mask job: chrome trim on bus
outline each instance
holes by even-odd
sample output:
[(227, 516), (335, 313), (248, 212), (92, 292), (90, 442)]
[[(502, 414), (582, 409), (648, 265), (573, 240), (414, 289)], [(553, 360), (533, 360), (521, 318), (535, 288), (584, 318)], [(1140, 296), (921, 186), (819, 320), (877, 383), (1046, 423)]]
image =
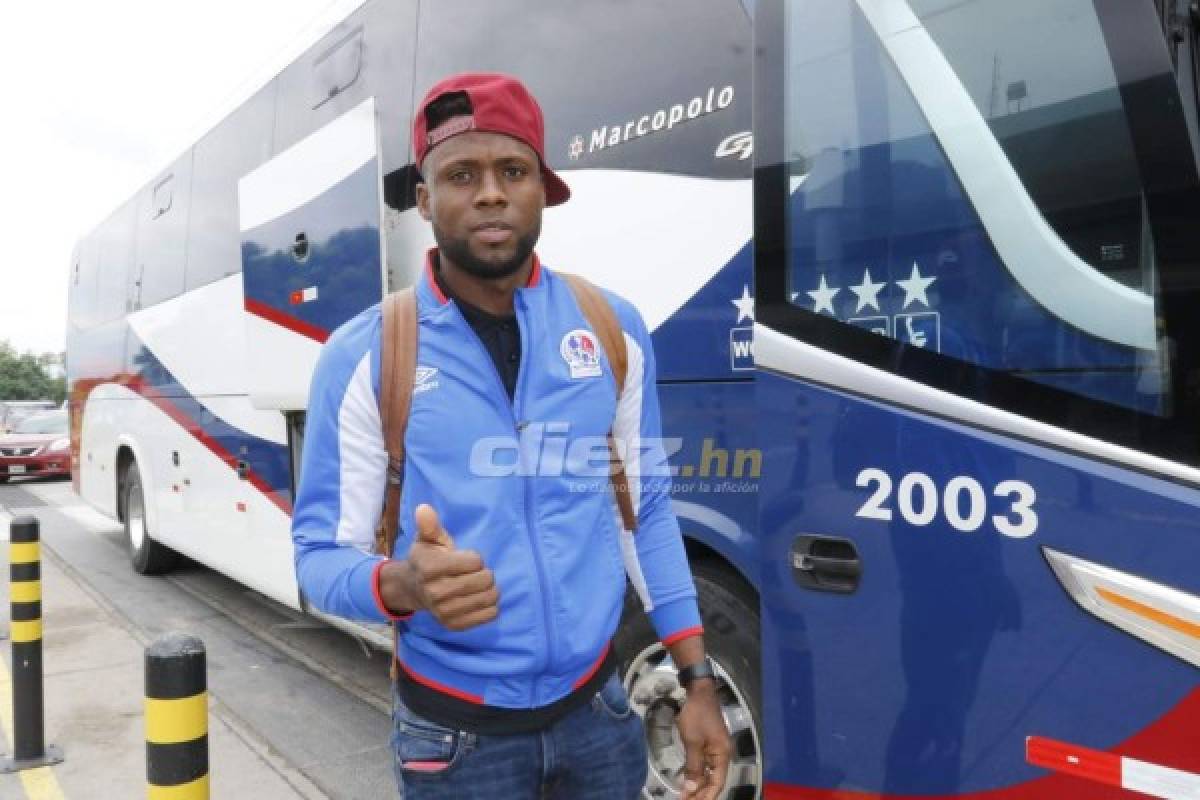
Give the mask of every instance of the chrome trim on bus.
[(1196, 666), (1200, 666), (1200, 597), (1043, 546), (1042, 552), (1067, 593), (1084, 610), (1124, 631)]

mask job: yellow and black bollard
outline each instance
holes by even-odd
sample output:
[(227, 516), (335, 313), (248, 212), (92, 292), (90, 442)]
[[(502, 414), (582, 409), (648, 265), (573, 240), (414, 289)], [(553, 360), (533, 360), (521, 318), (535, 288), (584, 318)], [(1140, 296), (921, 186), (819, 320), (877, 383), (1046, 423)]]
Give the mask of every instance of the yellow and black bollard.
[(0, 761), (0, 773), (9, 773), (59, 763), (63, 760), (61, 750), (54, 746), (46, 747), (44, 743), (44, 719), (40, 547), (39, 521), (31, 515), (12, 519), (10, 526), (10, 599), (11, 607), (10, 630), (12, 657), (13, 755)]
[(209, 800), (208, 732), (205, 649), (202, 641), (196, 637), (180, 633), (168, 633), (155, 640), (145, 651), (145, 717), (148, 793), (149, 800)]

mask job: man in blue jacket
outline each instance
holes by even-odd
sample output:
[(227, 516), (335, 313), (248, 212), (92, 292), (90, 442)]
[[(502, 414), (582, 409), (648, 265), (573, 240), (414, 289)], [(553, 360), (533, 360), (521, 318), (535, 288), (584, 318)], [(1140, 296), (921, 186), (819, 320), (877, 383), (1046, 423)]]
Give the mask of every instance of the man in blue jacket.
[[(298, 579), (307, 599), (328, 613), (399, 626), (393, 739), (397, 777), (407, 800), (438, 798), (636, 798), (647, 777), (644, 731), (618, 679), (610, 644), (621, 615), (627, 573), (689, 691), (677, 723), (687, 753), (683, 797), (713, 800), (723, 788), (731, 748), (704, 648), (696, 596), (677, 521), (671, 510), (650, 336), (638, 312), (622, 298), (606, 293), (625, 334), (628, 364), (619, 398), (608, 361), (565, 280), (541, 264), (534, 252), (544, 207), (567, 201), (570, 189), (545, 163), (542, 111), (521, 83), (503, 74), (463, 74), (438, 83), (420, 104), (412, 140), (423, 181), (417, 188), (418, 210), (432, 224), (436, 243), (416, 288), (418, 323), (417, 371), (407, 431), (398, 538), (391, 559), (370, 553), (386, 484), (387, 456), (379, 414), (381, 308), (372, 307), (335, 332), (324, 348), (311, 388), (301, 481), (293, 521)], [(597, 480), (595, 446), (610, 430), (623, 448), (638, 530), (624, 531), (607, 480)], [(550, 431), (562, 448), (544, 446)]]

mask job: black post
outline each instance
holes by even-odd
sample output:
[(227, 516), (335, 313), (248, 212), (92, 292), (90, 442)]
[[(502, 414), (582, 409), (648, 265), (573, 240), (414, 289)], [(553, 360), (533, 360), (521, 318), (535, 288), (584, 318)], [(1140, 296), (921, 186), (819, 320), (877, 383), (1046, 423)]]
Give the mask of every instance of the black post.
[(167, 633), (155, 640), (145, 651), (145, 720), (147, 759), (147, 778), (150, 796), (157, 796), (154, 791), (167, 792), (177, 800), (209, 800), (208, 732), (205, 646), (199, 638), (181, 633)]
[(0, 773), (7, 773), (59, 763), (63, 760), (61, 750), (54, 746), (46, 747), (44, 743), (44, 715), (39, 521), (30, 515), (14, 518), (10, 525), (10, 581), (13, 713), (14, 756), (0, 760)]

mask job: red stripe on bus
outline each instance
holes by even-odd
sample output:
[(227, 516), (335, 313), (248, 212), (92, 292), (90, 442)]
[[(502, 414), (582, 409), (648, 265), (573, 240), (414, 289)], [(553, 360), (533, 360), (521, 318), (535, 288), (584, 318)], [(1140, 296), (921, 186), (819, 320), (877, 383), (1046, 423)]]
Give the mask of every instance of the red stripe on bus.
[[(772, 782), (764, 786), (764, 800), (948, 800), (955, 798), (974, 800), (1057, 800), (1086, 797), (1090, 800), (1121, 800), (1135, 795), (1130, 790), (1100, 784), (1088, 779), (1056, 772), (1052, 774), (1000, 788), (940, 795), (918, 794), (896, 794), (832, 788), (819, 788)], [(1200, 749), (1195, 747), (1195, 720), (1200, 718), (1200, 689), (1194, 689), (1163, 715), (1113, 748), (1106, 754), (1114, 758), (1125, 757), (1162, 765), (1187, 772), (1200, 772)], [(1013, 759), (1021, 756), (1014, 752)]]
[(330, 332), (309, 323), (251, 298), (245, 298), (244, 307), (247, 312), (253, 314), (294, 332), (321, 343), (325, 342), (330, 337)]
[(1120, 756), (1039, 736), (1029, 736), (1026, 742), (1026, 759), (1030, 764), (1066, 774), (1084, 778), (1102, 784), (1119, 787), (1122, 783), (1122, 768)]
[[(72, 392), (72, 401), (75, 418), (81, 418), (82, 412), (91, 393), (100, 385), (110, 383), (122, 386), (152, 402), (191, 435), (222, 460), (232, 469), (236, 470), (237, 459), (217, 441), (206, 434), (197, 422), (167, 397), (161, 394), (139, 376), (126, 374), (116, 374), (109, 378), (78, 381)], [(274, 505), (290, 517), (293, 512), (292, 503), (279, 497), (273, 488), (256, 472), (249, 470), (246, 479)], [(76, 432), (72, 430), (72, 448), (73, 452), (72, 481), (75, 490), (79, 492), (78, 475), (78, 442), (76, 438)], [(171, 487), (174, 492), (181, 492), (180, 487), (176, 484)]]
[[(169, 416), (232, 469), (236, 471), (238, 459), (216, 440), (210, 436), (183, 410), (169, 398), (163, 395), (140, 379), (134, 379), (129, 382), (129, 387), (148, 399)], [(246, 472), (246, 480), (289, 517), (292, 512), (291, 504), (279, 497), (268, 483), (258, 474), (251, 469)]]

